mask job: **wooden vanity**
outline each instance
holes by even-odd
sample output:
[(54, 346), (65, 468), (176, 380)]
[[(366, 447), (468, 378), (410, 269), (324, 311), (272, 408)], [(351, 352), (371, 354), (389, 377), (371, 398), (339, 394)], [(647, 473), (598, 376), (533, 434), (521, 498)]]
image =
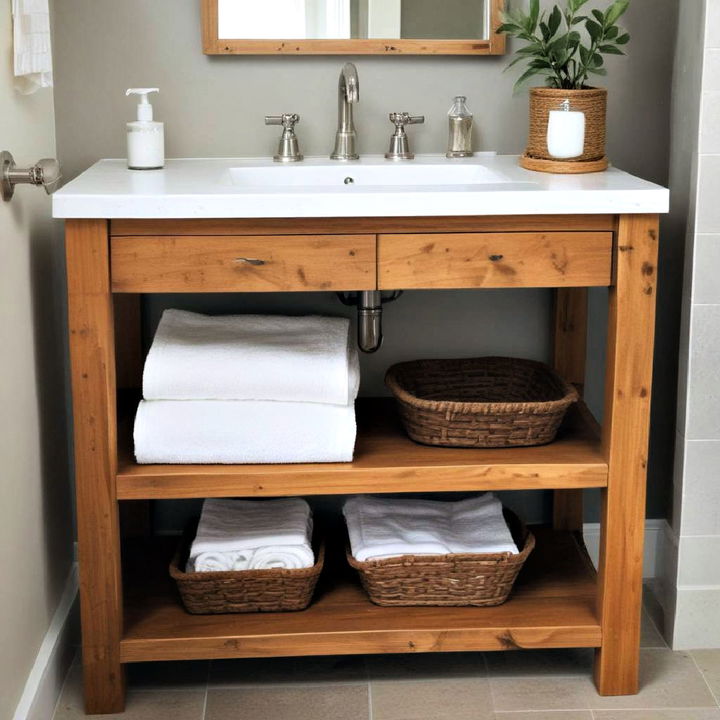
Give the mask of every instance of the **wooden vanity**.
[[(498, 650), (576, 647), (597, 647), (595, 682), (603, 696), (637, 693), (648, 431), (652, 370), (658, 218), (655, 214), (454, 217), (289, 219), (67, 219), (66, 227), (84, 667), (86, 710), (92, 713), (120, 712), (124, 705), (124, 664), (138, 661), (344, 654)], [(354, 463), (346, 464), (229, 466), (137, 465), (133, 457), (130, 430), (135, 405), (118, 388), (140, 387), (139, 296), (144, 293), (264, 292), (516, 287), (555, 288), (554, 339), (555, 366), (566, 378), (582, 387), (586, 373), (587, 287), (610, 287), (604, 422), (600, 428), (583, 403), (570, 414), (555, 444), (526, 449), (458, 450), (418, 446), (405, 437), (389, 400), (368, 400), (358, 403), (359, 432)], [(186, 614), (167, 575), (168, 548), (158, 539), (135, 540), (124, 510), (152, 499), (489, 490), (555, 490), (554, 528), (537, 529), (538, 546), (508, 603), (494, 608), (374, 607), (349, 572), (328, 566), (315, 602), (303, 613), (199, 616)], [(582, 489), (601, 488), (603, 499), (600, 566), (596, 575), (582, 543)]]

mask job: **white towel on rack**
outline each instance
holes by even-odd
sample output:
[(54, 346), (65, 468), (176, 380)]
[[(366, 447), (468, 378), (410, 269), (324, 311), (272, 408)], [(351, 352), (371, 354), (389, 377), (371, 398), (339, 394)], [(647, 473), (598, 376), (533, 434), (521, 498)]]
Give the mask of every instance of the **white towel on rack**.
[(196, 535), (191, 547), (187, 569), (199, 572), (256, 569), (313, 567), (314, 556), (311, 546), (312, 528), (313, 524), (311, 510), (307, 502), (300, 498), (282, 498), (273, 500), (251, 501), (228, 499), (205, 499)]
[(135, 455), (138, 463), (232, 464), (352, 462), (356, 435), (355, 406), (326, 405), (314, 403), (246, 401), (141, 401), (135, 418), (134, 433)]
[(49, 5), (48, 0), (12, 0), (14, 74), (16, 78), (15, 88), (23, 94), (31, 94), (40, 88), (53, 86), (51, 40)]
[(360, 379), (358, 353), (354, 343), (350, 342), (349, 319), (317, 316), (294, 317), (262, 315), (209, 316), (173, 309), (164, 311), (146, 360), (143, 379), (143, 396), (149, 400), (264, 400), (306, 402), (348, 405), (357, 397)]
[(409, 499), (394, 499), (360, 496), (349, 499), (343, 509), (348, 528), (352, 554), (359, 561), (405, 555), (437, 555), (457, 553), (517, 553), (518, 551), (503, 515), (501, 502), (491, 493), (456, 502), (449, 502)]

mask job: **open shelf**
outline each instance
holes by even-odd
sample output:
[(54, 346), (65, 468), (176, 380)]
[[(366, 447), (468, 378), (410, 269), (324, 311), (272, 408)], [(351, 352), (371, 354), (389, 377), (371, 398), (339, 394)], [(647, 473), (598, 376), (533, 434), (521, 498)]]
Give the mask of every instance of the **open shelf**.
[(354, 462), (348, 463), (265, 465), (139, 465), (134, 461), (130, 428), (135, 407), (131, 402), (121, 423), (117, 477), (117, 497), (122, 500), (179, 498), (232, 497), (412, 492), (586, 488), (607, 486), (608, 466), (601, 450), (597, 426), (584, 404), (572, 408), (554, 443), (539, 447), (502, 449), (456, 449), (429, 447), (414, 443), (404, 434), (392, 399), (373, 399), (358, 402), (358, 435)]
[(536, 528), (537, 546), (527, 563), (509, 600), (501, 606), (486, 608), (418, 607), (380, 607), (370, 603), (353, 571), (344, 564), (344, 559), (330, 554), (312, 606), (301, 612), (222, 615), (187, 615), (167, 571), (172, 546), (160, 541), (126, 553), (124, 634), (121, 644), (121, 662), (164, 660), (348, 654), (493, 650), (524, 648), (598, 647), (601, 641), (601, 629), (596, 614), (596, 576), (585, 551), (571, 533)]

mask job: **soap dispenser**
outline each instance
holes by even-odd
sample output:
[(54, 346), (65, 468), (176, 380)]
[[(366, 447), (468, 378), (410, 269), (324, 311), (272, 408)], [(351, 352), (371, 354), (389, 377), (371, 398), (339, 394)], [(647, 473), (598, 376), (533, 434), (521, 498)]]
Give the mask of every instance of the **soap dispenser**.
[(449, 133), (446, 157), (451, 158), (473, 157), (472, 143), (473, 115), (467, 107), (465, 96), (456, 96), (453, 104), (448, 113)]
[(161, 169), (164, 165), (164, 123), (153, 121), (153, 108), (148, 99), (150, 93), (159, 92), (159, 88), (131, 88), (126, 91), (126, 96), (135, 95), (141, 96), (137, 109), (137, 121), (127, 122), (127, 157), (129, 169), (138, 170)]

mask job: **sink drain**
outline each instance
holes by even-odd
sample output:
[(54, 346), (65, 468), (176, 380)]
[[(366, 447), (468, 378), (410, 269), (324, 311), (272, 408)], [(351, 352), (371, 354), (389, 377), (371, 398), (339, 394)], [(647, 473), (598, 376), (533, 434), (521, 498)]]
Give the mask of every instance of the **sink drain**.
[(352, 184), (354, 184), (355, 180), (351, 177), (349, 176), (345, 178), (343, 182), (347, 185)]

